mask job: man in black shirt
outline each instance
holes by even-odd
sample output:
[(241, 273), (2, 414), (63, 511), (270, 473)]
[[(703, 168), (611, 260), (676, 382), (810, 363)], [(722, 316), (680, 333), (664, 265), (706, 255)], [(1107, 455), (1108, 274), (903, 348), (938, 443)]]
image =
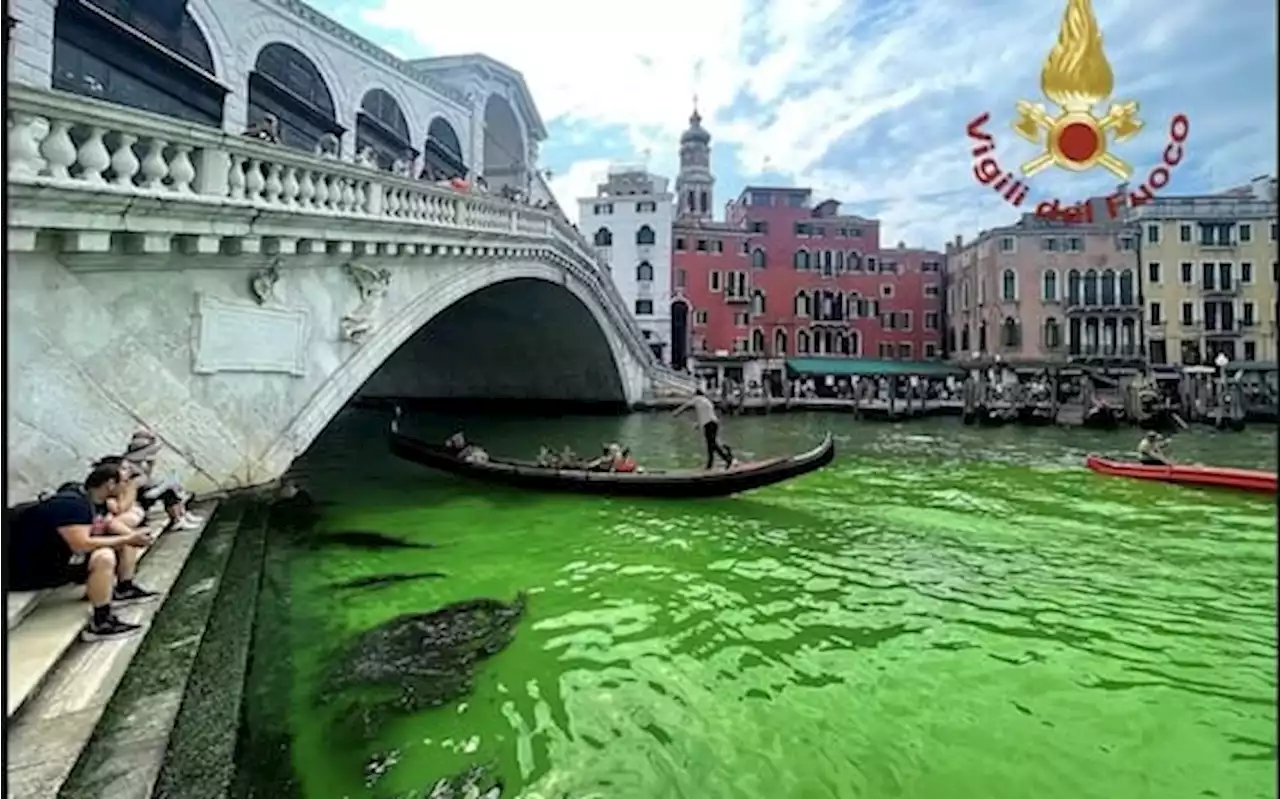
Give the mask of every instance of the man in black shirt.
[(94, 468), (82, 486), (65, 486), (59, 492), (17, 512), (10, 530), (9, 587), (13, 590), (37, 590), (53, 588), (72, 583), (85, 584), (87, 596), (93, 607), (93, 616), (82, 633), (83, 640), (92, 641), (120, 638), (138, 631), (141, 626), (120, 621), (112, 612), (112, 600), (134, 602), (156, 598), (156, 594), (140, 588), (132, 580), (138, 549), (148, 546), (152, 540), (149, 531), (131, 529), (117, 521), (107, 521), (98, 510), (122, 488), (120, 464), (102, 464)]

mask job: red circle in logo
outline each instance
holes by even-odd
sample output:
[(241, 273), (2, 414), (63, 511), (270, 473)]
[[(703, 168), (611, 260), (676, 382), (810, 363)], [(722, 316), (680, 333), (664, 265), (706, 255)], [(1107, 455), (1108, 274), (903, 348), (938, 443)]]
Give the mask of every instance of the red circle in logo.
[(1072, 122), (1063, 127), (1058, 138), (1058, 146), (1062, 156), (1074, 162), (1081, 163), (1087, 162), (1095, 156), (1101, 143), (1100, 137), (1094, 127), (1082, 122)]

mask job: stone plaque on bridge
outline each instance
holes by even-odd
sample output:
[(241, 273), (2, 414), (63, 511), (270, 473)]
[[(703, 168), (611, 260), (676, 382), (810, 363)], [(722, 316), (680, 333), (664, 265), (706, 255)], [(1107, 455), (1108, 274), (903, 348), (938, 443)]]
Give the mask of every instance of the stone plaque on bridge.
[(305, 310), (263, 306), (227, 300), (201, 294), (198, 299), (197, 320), (195, 331), (193, 371), (198, 374), (211, 374), (225, 372), (282, 373), (303, 376), (306, 370), (306, 348), (308, 332), (308, 315)]

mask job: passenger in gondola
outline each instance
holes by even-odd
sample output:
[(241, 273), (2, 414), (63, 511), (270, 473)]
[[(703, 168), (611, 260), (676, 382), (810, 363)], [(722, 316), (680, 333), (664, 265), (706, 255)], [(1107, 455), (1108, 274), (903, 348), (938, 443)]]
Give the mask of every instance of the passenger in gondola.
[(1162, 448), (1170, 441), (1155, 431), (1148, 431), (1141, 440), (1137, 449), (1140, 463), (1147, 465), (1166, 466), (1173, 465), (1165, 453)]
[(630, 452), (629, 448), (622, 448), (617, 454), (613, 463), (613, 471), (623, 473), (634, 473), (640, 471), (639, 467)]
[(606, 444), (602, 446), (602, 451), (600, 456), (587, 462), (583, 468), (589, 471), (607, 472), (613, 470), (613, 464), (617, 455), (621, 450), (617, 444)]
[(542, 446), (535, 461), (538, 466), (545, 468), (558, 468), (560, 464), (557, 456), (546, 446)]
[(487, 452), (477, 445), (468, 442), (462, 432), (457, 432), (445, 441), (445, 447), (460, 460), (471, 463), (486, 463), (490, 460)]

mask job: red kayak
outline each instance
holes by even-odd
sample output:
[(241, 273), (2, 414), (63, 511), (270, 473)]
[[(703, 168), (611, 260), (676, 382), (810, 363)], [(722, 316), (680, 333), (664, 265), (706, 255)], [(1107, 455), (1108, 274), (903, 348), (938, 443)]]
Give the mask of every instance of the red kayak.
[(1091, 454), (1086, 457), (1086, 467), (1100, 474), (1160, 481), (1188, 485), (1232, 488), (1249, 491), (1275, 494), (1277, 490), (1277, 473), (1233, 468), (1195, 465), (1181, 465), (1161, 466), (1110, 460)]

